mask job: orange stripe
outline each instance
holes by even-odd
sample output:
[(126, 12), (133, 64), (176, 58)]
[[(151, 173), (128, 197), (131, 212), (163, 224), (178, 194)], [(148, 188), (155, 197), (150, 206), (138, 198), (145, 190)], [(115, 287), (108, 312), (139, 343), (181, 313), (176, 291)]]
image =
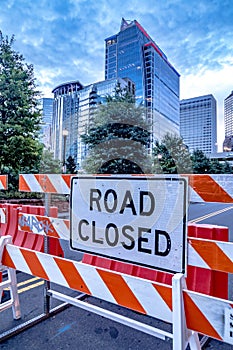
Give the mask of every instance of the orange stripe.
[(20, 174), (19, 177), (19, 191), (31, 192), (31, 190), (27, 183), (26, 182), (23, 176), (23, 175)]
[(172, 288), (169, 288), (169, 286), (165, 286), (167, 287), (161, 285), (157, 285), (153, 284), (153, 286), (160, 295), (161, 297), (170, 309), (172, 312)]
[(233, 273), (233, 261), (227, 257), (227, 256), (219, 247), (215, 242), (208, 242), (189, 239), (189, 241), (194, 249), (196, 250), (201, 257), (207, 264), (211, 269), (218, 271), (222, 271), (230, 273)]
[(32, 275), (39, 277), (46, 280), (49, 280), (49, 278), (44, 269), (37, 256), (35, 252), (24, 249), (21, 248), (20, 250), (25, 260), (31, 271)]
[(184, 298), (185, 314), (186, 316), (187, 328), (198, 332), (203, 334), (217, 339), (222, 340), (222, 339), (203, 314), (190, 297), (186, 291), (185, 293), (183, 293)]
[(13, 268), (13, 269), (17, 269), (16, 268), (7, 250), (7, 248), (4, 248), (3, 252), (2, 261), (2, 265)]
[(70, 220), (64, 220), (64, 222), (67, 228), (69, 229), (70, 227)]
[(43, 191), (47, 193), (57, 193), (57, 191), (51, 182), (48, 176), (46, 175), (40, 174), (36, 174), (35, 177), (39, 183)]
[(65, 174), (67, 175), (62, 175), (62, 177), (64, 181), (69, 188), (71, 187), (71, 179), (73, 176), (77, 176), (78, 175), (73, 175)]
[(7, 189), (7, 175), (0, 175), (0, 180), (4, 189)]
[(59, 258), (54, 257), (54, 259), (62, 273), (68, 284), (70, 288), (83, 292), (87, 294), (92, 295), (86, 284), (77, 270), (72, 262)]
[[(53, 224), (50, 219), (50, 218), (43, 216), (36, 216), (37, 220), (41, 223), (41, 227), (43, 227), (44, 225), (45, 232), (47, 236), (51, 237), (60, 238), (60, 237), (57, 232)], [(48, 232), (45, 231), (47, 230)]]
[(224, 202), (231, 203), (233, 202), (233, 198), (218, 184), (217, 184), (211, 176), (206, 174), (201, 175), (197, 174), (199, 175), (184, 175), (189, 177), (189, 182), (190, 186), (194, 189), (203, 200), (209, 202)]
[(100, 270), (97, 269), (97, 271), (104, 282), (119, 305), (126, 307), (141, 313), (146, 314), (146, 312), (124, 280), (121, 275), (116, 274), (111, 272)]

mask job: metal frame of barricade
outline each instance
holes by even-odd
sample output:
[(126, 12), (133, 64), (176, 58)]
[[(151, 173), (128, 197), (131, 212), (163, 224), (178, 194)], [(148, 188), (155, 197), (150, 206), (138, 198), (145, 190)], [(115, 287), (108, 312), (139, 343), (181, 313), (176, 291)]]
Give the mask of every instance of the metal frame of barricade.
[[(173, 318), (175, 322), (173, 322), (173, 333), (175, 336), (172, 335), (157, 329), (149, 330), (148, 329), (147, 325), (145, 325), (145, 332), (150, 334), (151, 330), (154, 335), (161, 337), (168, 337), (173, 338), (173, 349), (185, 349), (188, 341), (191, 349), (200, 349), (200, 344), (196, 332), (190, 331), (187, 328), (185, 324), (185, 314), (184, 310), (186, 307), (187, 301), (187, 294), (191, 293), (199, 294), (199, 298), (203, 297), (200, 293), (190, 292), (185, 290), (184, 281), (184, 276), (180, 274), (176, 274), (173, 278), (172, 292), (173, 310)], [(124, 324), (132, 326), (130, 321), (119, 315), (114, 315), (106, 310), (100, 310), (92, 305), (83, 306), (83, 302), (67, 296), (47, 288), (46, 292), (48, 295), (69, 303), (97, 313), (114, 320)], [(232, 273), (232, 268), (219, 268), (221, 262), (217, 261), (215, 265), (214, 259), (206, 261), (203, 256), (197, 258), (199, 251), (194, 253), (193, 248), (195, 251), (195, 244), (198, 244), (198, 239), (194, 239), (189, 240), (189, 258), (191, 255), (191, 265), (200, 266), (207, 265), (204, 267)], [(233, 265), (232, 260), (232, 254), (229, 253), (233, 245), (230, 243), (223, 242), (205, 241), (206, 246), (215, 244), (223, 250), (225, 254), (223, 260), (228, 259), (228, 265)], [(233, 303), (230, 301), (224, 301), (224, 306), (225, 310), (231, 310), (233, 307)], [(140, 322), (140, 330), (144, 331), (144, 326)], [(209, 300), (218, 299), (216, 298), (203, 296)], [(225, 339), (222, 335), (215, 338), (223, 340)], [(229, 313), (226, 312), (225, 319), (229, 318)], [(46, 182), (48, 178), (47, 175), (43, 175)], [(138, 329), (136, 324), (133, 320), (134, 328)], [(188, 315), (188, 322), (190, 322), (190, 315)], [(199, 329), (195, 331), (203, 332)], [(184, 301), (183, 296), (186, 296)], [(214, 336), (212, 335), (206, 334), (209, 336)], [(51, 191), (51, 186), (49, 191)]]
[[(188, 342), (191, 349), (201, 349), (196, 332), (233, 344), (231, 317), (233, 313), (233, 302), (192, 291), (186, 289), (184, 276), (180, 274), (174, 275), (172, 287), (156, 282), (112, 271), (35, 251), (11, 245), (5, 240), (9, 237), (5, 236), (1, 238), (4, 249), (2, 263), (6, 266), (20, 270), (50, 281), (75, 290), (82, 291), (86, 294), (117, 304), (173, 324), (173, 330), (171, 334), (162, 330), (143, 324), (84, 302), (79, 302), (73, 298), (49, 289), (50, 296), (96, 313), (163, 339), (168, 337), (173, 339), (173, 349), (185, 350)], [(201, 265), (201, 257), (192, 251), (198, 246), (205, 246), (203, 252), (211, 253), (207, 260), (210, 268), (223, 271), (233, 271), (233, 258), (232, 243), (203, 240), (191, 239), (190, 258), (193, 264)], [(215, 246), (223, 252), (216, 261), (216, 250), (208, 251)]]

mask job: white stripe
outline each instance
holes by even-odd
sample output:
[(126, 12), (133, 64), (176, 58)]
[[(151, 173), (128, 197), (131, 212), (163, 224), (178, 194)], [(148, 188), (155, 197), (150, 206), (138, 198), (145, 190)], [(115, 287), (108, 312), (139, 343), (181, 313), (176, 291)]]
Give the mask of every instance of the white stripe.
[(206, 263), (200, 256), (192, 246), (191, 243), (188, 243), (188, 265), (199, 267), (203, 268), (210, 269), (210, 268)]
[(122, 276), (133, 293), (148, 315), (155, 317), (167, 322), (172, 322), (172, 313), (170, 309), (159, 293), (156, 290), (153, 286), (151, 282), (141, 279), (141, 280), (131, 276), (124, 275)]
[(233, 243), (223, 242), (218, 242), (216, 243), (218, 246), (229, 259), (233, 262)]
[(37, 180), (33, 174), (23, 174), (20, 176), (22, 176), (29, 187), (31, 191), (36, 192), (44, 192), (41, 187)]
[(6, 223), (6, 210), (4, 208), (0, 208), (0, 223)]
[(51, 222), (51, 223), (55, 230), (58, 234), (60, 238), (67, 240), (69, 240), (70, 236), (70, 231), (66, 225), (63, 219), (55, 218), (49, 218)]
[(63, 178), (62, 179), (62, 175), (58, 174), (51, 174), (47, 175), (50, 181), (56, 190), (57, 193), (64, 194), (68, 194), (70, 193), (70, 189), (67, 185)]
[(66, 280), (55, 261), (52, 256), (50, 256), (46, 254), (42, 254), (38, 252), (36, 254), (46, 273), (47, 274), (50, 281), (66, 287), (70, 287), (69, 286)]
[(211, 176), (216, 183), (226, 192), (230, 195), (229, 196), (233, 197), (233, 175), (231, 174), (226, 175), (224, 174), (221, 174), (217, 175), (211, 175)]
[(204, 200), (200, 197), (196, 191), (195, 192), (191, 186), (189, 186), (190, 196), (190, 201), (193, 202), (204, 202)]
[(7, 245), (6, 248), (16, 268), (16, 269), (29, 274), (33, 274), (32, 273), (19, 248), (15, 246), (11, 245)]
[(80, 264), (75, 264), (75, 266), (77, 270), (85, 282), (92, 295), (98, 298), (106, 300), (113, 303), (117, 303), (115, 299), (101, 278), (95, 267), (94, 267), (90, 265), (79, 263)]

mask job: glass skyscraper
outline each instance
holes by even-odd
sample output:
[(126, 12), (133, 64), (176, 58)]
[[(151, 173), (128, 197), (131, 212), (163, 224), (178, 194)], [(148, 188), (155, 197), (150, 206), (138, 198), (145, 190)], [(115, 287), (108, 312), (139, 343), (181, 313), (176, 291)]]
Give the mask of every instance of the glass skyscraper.
[(223, 145), (223, 150), (226, 151), (232, 151), (233, 149), (233, 90), (228, 97), (224, 100), (224, 113), (225, 133), (225, 139)]
[(210, 153), (216, 153), (217, 149), (217, 128), (216, 119), (217, 121), (216, 112), (216, 101), (212, 94), (188, 99), (184, 99), (180, 101), (180, 134), (183, 139), (185, 144), (189, 147), (189, 151), (192, 152), (197, 149), (202, 151), (207, 154)]
[(51, 148), (51, 130), (52, 126), (53, 106), (53, 98), (41, 98), (40, 101), (42, 113), (42, 118), (41, 133), (40, 137), (41, 141), (48, 150), (52, 149)]
[(122, 19), (120, 30), (118, 33), (105, 39), (105, 79), (109, 79), (119, 77), (123, 78), (128, 77), (135, 83), (136, 91), (136, 102), (146, 107), (146, 114), (148, 122), (151, 124), (152, 132), (151, 147), (156, 140), (160, 140), (167, 132), (179, 134), (179, 74), (169, 62), (166, 56), (144, 29), (136, 20), (130, 22)]
[(114, 78), (84, 86), (78, 81), (68, 82), (60, 85), (53, 89), (54, 96), (53, 115), (53, 123), (52, 128), (53, 132), (52, 139), (52, 147), (55, 158), (64, 162), (70, 154), (74, 159), (76, 163), (79, 167), (87, 154), (87, 150), (81, 139), (81, 135), (85, 134), (88, 130), (93, 114), (98, 103), (104, 103), (107, 95), (113, 95), (116, 87), (119, 84), (122, 88), (134, 93), (135, 87), (132, 81), (128, 79)]

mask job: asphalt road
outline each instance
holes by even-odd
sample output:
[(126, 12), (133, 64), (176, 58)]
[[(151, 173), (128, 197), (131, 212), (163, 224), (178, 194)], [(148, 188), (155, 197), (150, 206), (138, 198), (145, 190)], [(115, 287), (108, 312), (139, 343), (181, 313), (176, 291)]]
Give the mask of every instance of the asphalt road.
[[(149, 350), (157, 348), (163, 350), (172, 349), (172, 344), (171, 340), (164, 341), (122, 325), (87, 311), (82, 310), (73, 306), (70, 306), (60, 312), (30, 328), (8, 339), (1, 342), (0, 348), (9, 350), (16, 349), (25, 350), (31, 349), (35, 350), (40, 349), (48, 350), (70, 349), (101, 350), (105, 349), (118, 350), (140, 349)], [(11, 309), (6, 310), (0, 314), (0, 332), (7, 334), (8, 330), (18, 326), (42, 314), (44, 310), (43, 281), (33, 276), (27, 275), (20, 272), (17, 275), (18, 287), (22, 316), (21, 320), (13, 320)], [(188, 217), (191, 221), (195, 219), (201, 223), (215, 224), (229, 227), (230, 239), (233, 242), (233, 224), (232, 220), (233, 206), (228, 204), (204, 203), (206, 204), (192, 204), (189, 209), (189, 213)], [(167, 331), (171, 331), (171, 325), (146, 316), (141, 315), (115, 305), (89, 297), (86, 302), (97, 305), (119, 313), (125, 316), (134, 318), (139, 321), (144, 322)], [(207, 349), (226, 350), (232, 350), (233, 346), (228, 344), (211, 339), (207, 345)], [(63, 242), (66, 257), (78, 260), (82, 258), (79, 252), (70, 252), (67, 242)], [(51, 286), (52, 288), (72, 296), (77, 296), (76, 292), (55, 286)], [(52, 298), (51, 309), (56, 307), (61, 303)], [(230, 299), (233, 300), (232, 287), (232, 278), (229, 283)]]

